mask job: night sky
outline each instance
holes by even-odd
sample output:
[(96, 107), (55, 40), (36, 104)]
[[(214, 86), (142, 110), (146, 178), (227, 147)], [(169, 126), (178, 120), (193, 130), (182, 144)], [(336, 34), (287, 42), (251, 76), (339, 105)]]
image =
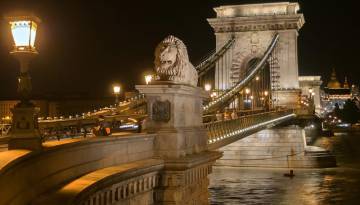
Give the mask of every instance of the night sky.
[[(43, 20), (38, 32), (37, 45), (39, 56), (31, 63), (31, 74), (33, 82), (33, 92), (37, 95), (56, 93), (67, 95), (71, 93), (79, 93), (96, 97), (110, 95), (112, 82), (119, 82), (128, 90), (133, 89), (135, 84), (143, 83), (143, 72), (152, 71), (155, 46), (165, 37), (170, 34), (177, 36), (184, 41), (188, 48), (191, 61), (196, 64), (200, 58), (215, 48), (215, 40), (213, 32), (205, 18), (215, 17), (215, 13), (212, 8), (216, 6), (233, 4), (271, 2), (275, 1), (262, 1), (220, 0), (164, 1), (148, 0), (144, 1), (102, 0), (0, 0), (0, 14), (2, 18), (6, 13), (19, 9), (26, 9), (32, 11)], [(306, 23), (299, 33), (299, 71), (301, 75), (321, 75), (326, 83), (332, 67), (336, 67), (341, 82), (346, 74), (351, 83), (360, 84), (359, 51), (360, 33), (358, 17), (358, 8), (353, 1), (335, 0), (323, 1), (308, 0), (300, 2), (301, 11), (305, 16)], [(0, 19), (0, 99), (16, 98), (16, 77), (19, 71), (18, 62), (8, 54), (12, 44), (10, 32), (5, 21)]]

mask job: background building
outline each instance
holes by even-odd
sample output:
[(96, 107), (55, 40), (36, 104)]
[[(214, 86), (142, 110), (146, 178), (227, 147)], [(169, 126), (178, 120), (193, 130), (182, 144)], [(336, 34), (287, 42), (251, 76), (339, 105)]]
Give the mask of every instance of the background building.
[[(60, 99), (52, 98), (45, 100), (35, 100), (31, 101), (40, 109), (39, 117), (54, 117), (74, 115), (78, 114), (80, 115), (87, 112), (97, 110), (107, 106), (114, 105), (114, 97), (92, 98), (86, 98), (79, 96), (67, 96)], [(0, 100), (0, 120), (4, 120), (6, 118), (11, 118), (12, 116), (11, 108), (12, 108), (20, 101), (16, 100)]]
[(327, 85), (324, 89), (324, 93), (321, 97), (323, 109), (327, 112), (331, 112), (335, 107), (337, 103), (340, 109), (341, 108), (342, 108), (347, 100), (352, 98), (350, 86), (347, 81), (347, 80), (346, 76), (345, 78), (343, 86), (338, 80), (336, 74), (335, 69), (333, 69), (330, 80), (327, 84)]
[[(35, 100), (33, 101), (32, 101), (36, 106), (40, 108), (40, 111), (39, 116), (49, 116), (56, 115), (57, 113), (56, 107), (54, 102), (50, 102), (46, 100)], [(12, 117), (11, 107), (12, 108), (20, 101), (16, 100), (0, 100), (0, 119), (11, 117), (10, 118)]]

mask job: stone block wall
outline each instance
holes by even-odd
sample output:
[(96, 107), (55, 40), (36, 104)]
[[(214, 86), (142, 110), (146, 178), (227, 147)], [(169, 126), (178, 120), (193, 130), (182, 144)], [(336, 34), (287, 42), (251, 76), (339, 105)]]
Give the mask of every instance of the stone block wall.
[(251, 167), (275, 167), (288, 168), (286, 167), (294, 168), (317, 167), (324, 165), (320, 160), (328, 160), (328, 158), (321, 158), (307, 153), (306, 148), (305, 134), (303, 129), (295, 126), (290, 126), (288, 127), (276, 128), (263, 130), (238, 141), (221, 148), (220, 151), (223, 151), (223, 157), (217, 161), (215, 165), (220, 166)]

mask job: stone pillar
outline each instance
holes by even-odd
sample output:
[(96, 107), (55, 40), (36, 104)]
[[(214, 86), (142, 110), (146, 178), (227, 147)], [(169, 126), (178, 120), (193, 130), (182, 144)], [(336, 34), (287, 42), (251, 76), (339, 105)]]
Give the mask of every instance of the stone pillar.
[(37, 115), (40, 110), (39, 108), (34, 106), (24, 107), (19, 106), (19, 107), (15, 106), (12, 110), (13, 116), (12, 128), (11, 129), (9, 145), (9, 149), (19, 149), (40, 150), (42, 147), (42, 142), (40, 133), (38, 127)]
[(251, 61), (262, 57), (277, 32), (280, 36), (277, 46), (275, 56), (277, 58), (280, 75), (278, 81), (281, 91), (278, 92), (279, 98), (277, 98), (279, 104), (284, 105), (289, 105), (294, 108), (298, 105), (290, 102), (286, 97), (294, 96), (299, 88), (298, 73), (298, 65), (297, 42), (298, 32), (305, 22), (303, 14), (297, 12), (300, 8), (298, 3), (282, 2), (276, 3), (248, 4), (214, 7), (217, 17), (208, 19), (209, 24), (213, 27), (216, 38), (216, 44), (217, 50), (229, 40), (231, 36), (235, 36), (235, 43), (233, 47), (230, 69), (226, 70), (228, 78), (224, 79), (221, 74), (219, 64), (216, 68), (215, 77), (220, 89), (229, 89), (233, 84), (238, 82), (243, 79), (243, 73), (248, 69)]
[(207, 151), (207, 138), (205, 129), (202, 126), (202, 100), (208, 95), (201, 88), (185, 85), (158, 82), (158, 84), (136, 86), (137, 89), (146, 96), (148, 115), (144, 123), (144, 130), (151, 133), (157, 133), (155, 140), (155, 155), (165, 160), (165, 167), (160, 179), (160, 186), (156, 191), (156, 203), (161, 204), (208, 204), (208, 176), (211, 172), (211, 168), (216, 159), (222, 157), (220, 152)]

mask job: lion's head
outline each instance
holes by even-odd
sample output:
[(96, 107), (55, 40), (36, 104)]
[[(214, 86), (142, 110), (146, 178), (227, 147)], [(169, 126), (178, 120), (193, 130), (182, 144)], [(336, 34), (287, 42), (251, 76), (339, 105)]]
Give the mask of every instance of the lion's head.
[[(163, 40), (156, 48), (155, 53), (155, 70), (160, 80), (171, 81), (185, 81), (182, 83), (186, 83), (187, 79), (187, 73), (192, 72), (193, 75), (194, 70), (193, 66), (189, 61), (187, 49), (184, 43), (179, 39), (171, 35)], [(196, 75), (197, 77), (197, 72)], [(192, 84), (194, 83), (189, 83)]]

